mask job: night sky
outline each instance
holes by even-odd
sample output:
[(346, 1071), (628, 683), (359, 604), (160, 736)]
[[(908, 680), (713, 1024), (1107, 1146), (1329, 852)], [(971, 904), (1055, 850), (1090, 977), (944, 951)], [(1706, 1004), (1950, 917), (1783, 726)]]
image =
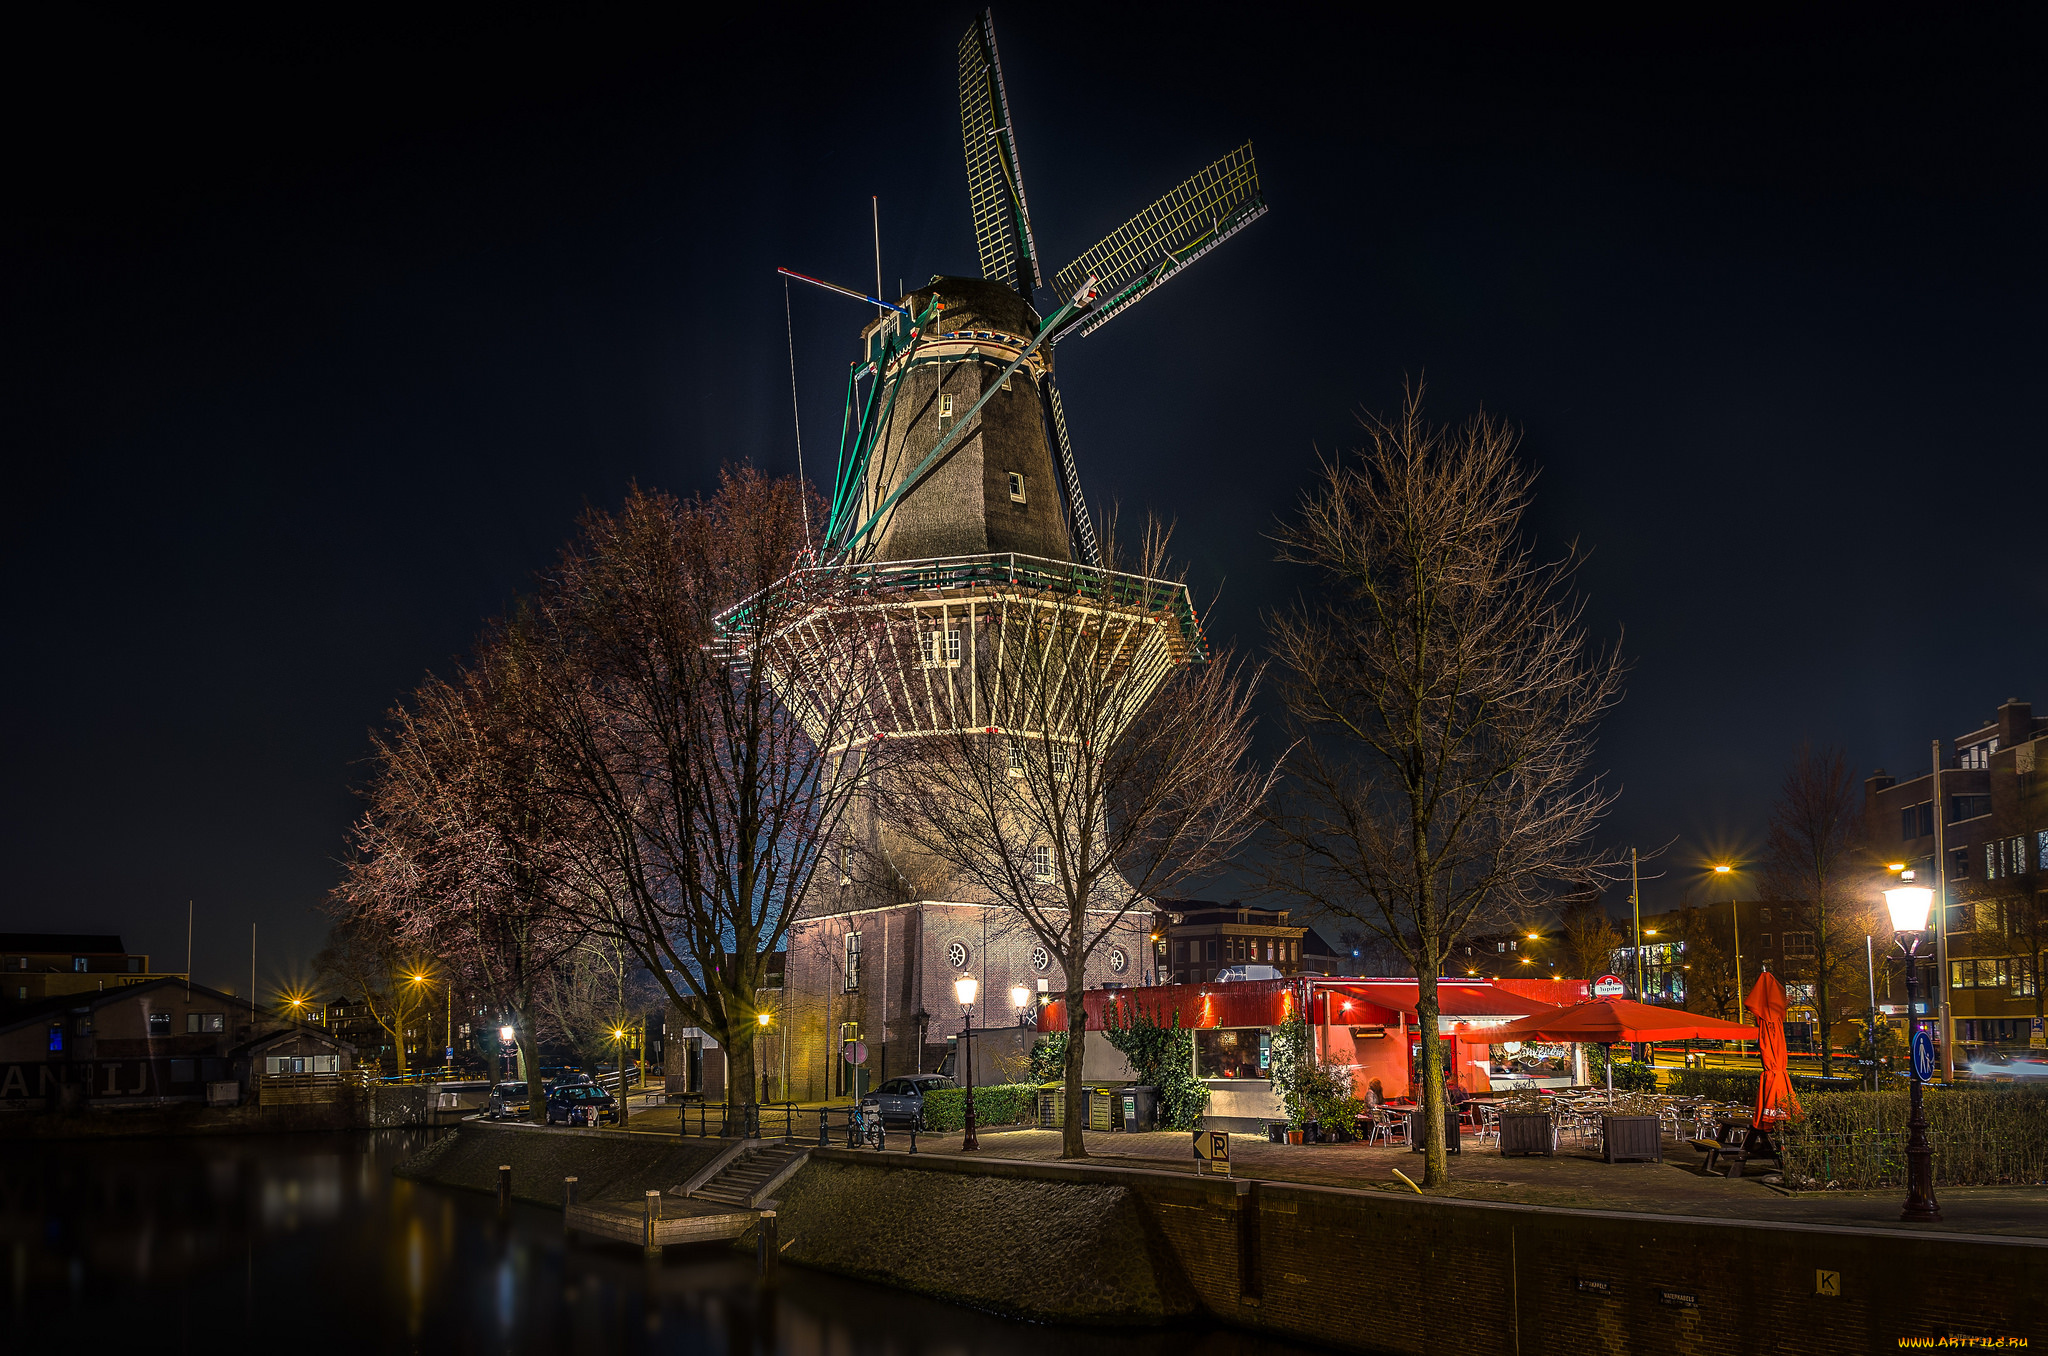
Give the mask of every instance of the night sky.
[[(615, 506), (630, 481), (690, 493), (730, 459), (795, 470), (781, 264), (862, 287), (873, 283), (870, 195), (878, 193), (886, 283), (976, 271), (959, 137), (956, 50), (970, 7), (849, 7), (684, 30), (589, 26), (247, 28), (103, 16), (81, 5), (9, 34), (4, 330), (9, 626), (2, 930), (116, 930), (164, 970), (182, 967), (186, 900), (197, 901), (197, 976), (245, 985), (254, 920), (264, 985), (305, 973), (365, 768), (366, 730), (428, 669), (444, 669), (555, 553), (584, 505)], [(1288, 9), (1014, 8), (995, 12), (1035, 228), (1054, 269), (1197, 168), (1251, 137), (1271, 213), (1099, 334), (1062, 347), (1060, 376), (1090, 502), (1173, 516), (1217, 636), (1260, 644), (1259, 613), (1295, 587), (1264, 537), (1362, 409), (1395, 407), (1404, 377), (1424, 374), (1439, 418), (1487, 407), (1521, 425), (1542, 477), (1535, 525), (1547, 545), (1581, 542), (1593, 625), (1636, 660), (1628, 701), (1603, 729), (1602, 760), (1624, 793), (1602, 842), (1674, 845), (1646, 903), (1676, 903), (1704, 852), (1755, 852), (1776, 780), (1801, 738), (1844, 744), (1857, 771), (1920, 769), (1930, 739), (1971, 729), (2008, 696), (2048, 703), (2048, 555), (2043, 555), (2043, 149), (2037, 34), (1971, 14), (1916, 28), (1856, 18), (1636, 20), (1629, 26), (1315, 19)], [(807, 471), (829, 476), (861, 306), (810, 290), (791, 297)]]

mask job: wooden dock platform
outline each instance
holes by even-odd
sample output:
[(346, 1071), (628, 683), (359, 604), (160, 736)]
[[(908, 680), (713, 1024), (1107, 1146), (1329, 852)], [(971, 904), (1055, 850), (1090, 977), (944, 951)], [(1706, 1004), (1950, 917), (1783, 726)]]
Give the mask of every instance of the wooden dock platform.
[(653, 1237), (649, 1239), (645, 1208), (621, 1202), (578, 1203), (565, 1206), (565, 1226), (571, 1231), (657, 1250), (668, 1245), (735, 1239), (754, 1225), (759, 1215), (754, 1209), (737, 1209), (717, 1203), (663, 1196), (659, 1200), (659, 1215), (652, 1221)]

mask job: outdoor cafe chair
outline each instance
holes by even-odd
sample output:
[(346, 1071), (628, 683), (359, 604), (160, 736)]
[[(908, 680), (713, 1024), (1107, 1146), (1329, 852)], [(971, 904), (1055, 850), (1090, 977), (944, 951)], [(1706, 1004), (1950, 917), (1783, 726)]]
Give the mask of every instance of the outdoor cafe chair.
[(1368, 1145), (1383, 1141), (1389, 1144), (1407, 1142), (1409, 1123), (1406, 1116), (1395, 1116), (1386, 1106), (1376, 1106), (1371, 1109), (1371, 1125), (1368, 1136)]

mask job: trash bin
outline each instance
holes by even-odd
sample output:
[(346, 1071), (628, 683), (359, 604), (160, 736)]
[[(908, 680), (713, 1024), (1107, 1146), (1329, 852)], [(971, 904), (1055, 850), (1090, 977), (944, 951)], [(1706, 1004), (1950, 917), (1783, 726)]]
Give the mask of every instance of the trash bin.
[(1086, 1090), (1085, 1119), (1086, 1128), (1092, 1131), (1110, 1131), (1116, 1129), (1120, 1110), (1117, 1096), (1108, 1088), (1097, 1087)]
[(1121, 1092), (1123, 1129), (1127, 1131), (1151, 1131), (1157, 1129), (1157, 1110), (1159, 1091), (1156, 1087), (1145, 1085), (1132, 1085), (1124, 1088)]
[(1038, 1091), (1038, 1124), (1041, 1129), (1060, 1129), (1064, 1123), (1064, 1089), (1056, 1085), (1044, 1085)]

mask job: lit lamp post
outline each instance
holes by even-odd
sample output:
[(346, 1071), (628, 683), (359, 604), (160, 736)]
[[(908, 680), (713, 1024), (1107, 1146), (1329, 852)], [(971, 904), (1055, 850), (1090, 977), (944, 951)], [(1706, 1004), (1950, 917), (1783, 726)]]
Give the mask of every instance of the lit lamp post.
[(962, 1008), (965, 1021), (962, 1036), (962, 1063), (965, 1073), (963, 1084), (966, 1090), (962, 1152), (978, 1150), (973, 1089), (971, 1034), (972, 1009), (978, 990), (978, 983), (973, 977), (963, 975), (954, 982), (956, 997)]
[(614, 1028), (611, 1034), (617, 1048), (618, 1095), (620, 1106), (618, 1124), (621, 1129), (626, 1128), (628, 1119), (628, 1088), (624, 1076), (625, 1054), (630, 1033), (622, 1026)]
[(500, 1081), (508, 1081), (503, 1078), (503, 1064), (505, 1056), (505, 1052), (513, 1046), (516, 1034), (513, 1026), (508, 1024), (500, 1026), (498, 1033), (500, 1044)]
[[(1738, 1010), (1736, 1020), (1740, 1024), (1747, 1024), (1746, 1010), (1743, 1006), (1743, 987), (1742, 982), (1738, 903), (1732, 878), (1733, 866), (1719, 863), (1712, 868), (1717, 875), (1731, 876), (1731, 920), (1733, 932), (1733, 957), (1735, 984), (1735, 1002)], [(1737, 1056), (1742, 1055), (1742, 1042), (1738, 1040)]]
[(1942, 1217), (1932, 1188), (1931, 1153), (1923, 1107), (1923, 1082), (1919, 1042), (1917, 953), (1923, 941), (1933, 897), (1932, 890), (1917, 886), (1901, 886), (1883, 891), (1899, 947), (1906, 957), (1905, 975), (1907, 988), (1909, 1043), (1911, 1066), (1909, 1136), (1907, 1151), (1909, 1192), (1901, 1217), (1905, 1221), (1938, 1222)]
[[(768, 1070), (769, 1059), (768, 1052), (764, 1050), (762, 1065), (762, 1103), (768, 1103), (773, 1100), (768, 1096), (770, 1076)], [(772, 1015), (767, 1010), (757, 1013), (758, 1035), (765, 1041), (772, 1023)]]
[(1030, 997), (1030, 992), (1025, 985), (1020, 983), (1013, 986), (1010, 992), (1011, 1001), (1016, 1013), (1017, 1022), (1020, 1027), (1028, 1027), (1031, 1023), (1027, 1015)]

